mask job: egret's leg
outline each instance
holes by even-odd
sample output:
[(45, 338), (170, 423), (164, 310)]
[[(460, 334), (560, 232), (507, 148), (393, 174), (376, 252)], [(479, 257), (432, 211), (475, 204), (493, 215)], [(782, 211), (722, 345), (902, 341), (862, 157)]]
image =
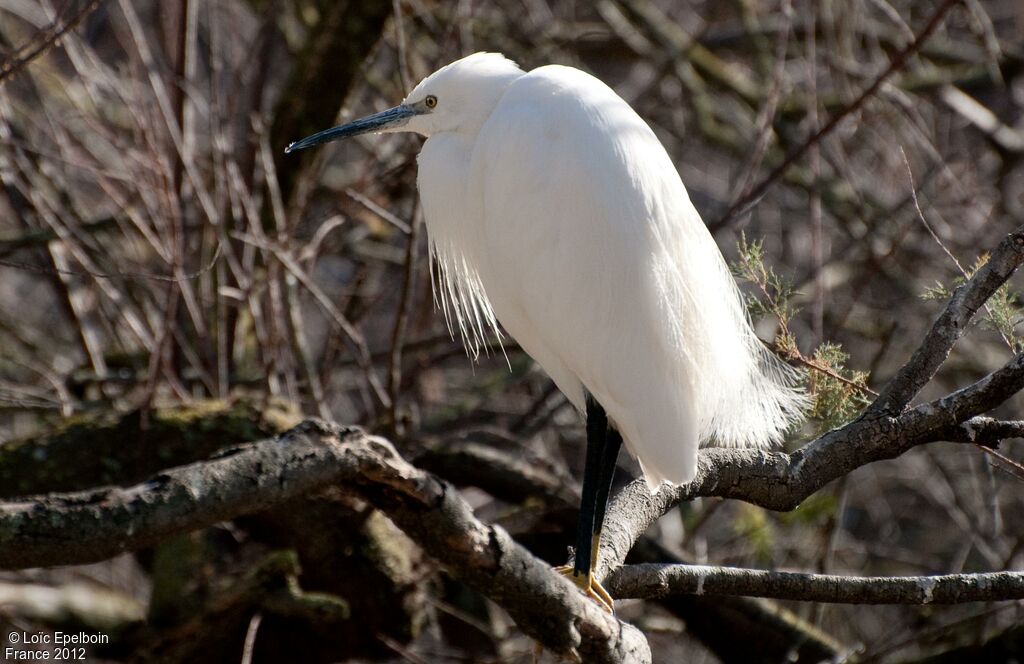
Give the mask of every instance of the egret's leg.
[(598, 492), (595, 503), (596, 509), (594, 521), (593, 538), (595, 543), (592, 553), (591, 565), (596, 566), (598, 553), (597, 544), (600, 538), (616, 467), (618, 454), (623, 442), (621, 434), (613, 427), (609, 426), (606, 434), (605, 443), (600, 463), (598, 486)]
[[(606, 433), (605, 442), (600, 461), (598, 491), (595, 503), (596, 507), (592, 540), (591, 559), (591, 573), (597, 566), (599, 555), (600, 541), (606, 511), (613, 482), (618, 456), (622, 443), (621, 434), (613, 426), (609, 426)], [(591, 586), (608, 604), (612, 605), (612, 599), (598, 581), (593, 580)]]
[(613, 600), (593, 577), (592, 571), (597, 559), (601, 529), (621, 439), (617, 432), (610, 428), (605, 411), (594, 399), (587, 398), (587, 444), (581, 503), (578, 520), (574, 566), (555, 568), (558, 572), (567, 576), (587, 594), (609, 612), (613, 613)]
[(598, 505), (601, 483), (603, 461), (609, 427), (606, 412), (593, 398), (587, 398), (587, 441), (581, 503), (578, 517), (574, 568), (574, 576), (590, 578), (592, 555), (594, 551), (594, 536), (600, 527), (597, 515), (599, 511), (603, 514), (603, 506)]

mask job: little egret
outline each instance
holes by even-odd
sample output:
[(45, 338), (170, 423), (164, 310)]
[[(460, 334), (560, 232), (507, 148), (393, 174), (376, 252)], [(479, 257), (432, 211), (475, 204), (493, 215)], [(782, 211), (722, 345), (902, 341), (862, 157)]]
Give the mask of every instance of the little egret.
[(765, 350), (750, 326), (739, 291), (724, 259), (692, 203), (667, 152), (647, 124), (624, 100), (598, 79), (572, 67), (549, 65), (526, 72), (500, 54), (476, 53), (448, 65), (427, 77), (396, 107), (321, 132), (288, 145), (287, 152), (370, 132), (414, 132), (427, 137), (418, 158), (418, 182), (432, 254), (441, 276), (434, 288), (450, 326), (458, 327), (468, 350), (475, 355), (498, 322), (544, 369), (573, 405), (586, 415), (587, 449), (573, 568), (559, 569), (609, 611), (613, 601), (591, 576), (620, 444), (636, 457), (652, 491), (662, 482), (685, 483), (695, 478), (699, 445), (766, 446), (777, 442), (802, 412), (805, 396), (795, 386), (795, 373)]

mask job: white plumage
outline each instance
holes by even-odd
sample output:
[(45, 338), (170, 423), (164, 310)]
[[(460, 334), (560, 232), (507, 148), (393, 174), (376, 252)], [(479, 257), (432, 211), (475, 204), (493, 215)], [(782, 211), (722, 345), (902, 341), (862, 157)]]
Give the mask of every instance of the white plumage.
[(499, 54), (477, 53), (446, 66), (423, 80), (396, 109), (368, 118), (358, 130), (407, 131), (428, 136), (419, 157), (419, 185), (432, 252), (441, 276), (434, 289), (451, 327), (458, 329), (473, 355), (498, 323), (540, 364), (575, 406), (583, 411), (587, 392), (605, 409), (653, 488), (663, 481), (681, 483), (693, 479), (700, 443), (761, 447), (777, 442), (802, 410), (806, 397), (794, 387), (795, 373), (764, 349), (750, 328), (737, 287), (717, 246), (694, 208), (668, 154), (647, 124), (611, 88), (581, 70), (549, 65), (526, 73)]

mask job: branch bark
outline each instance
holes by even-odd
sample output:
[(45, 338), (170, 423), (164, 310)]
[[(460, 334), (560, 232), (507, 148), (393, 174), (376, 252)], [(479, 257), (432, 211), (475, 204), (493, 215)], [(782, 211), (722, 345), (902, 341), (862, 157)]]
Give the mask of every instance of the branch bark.
[(1024, 225), (1004, 237), (987, 262), (956, 290), (915, 353), (886, 386), (872, 405), (858, 418), (791, 453), (745, 450), (708, 449), (700, 454), (696, 479), (686, 485), (664, 486), (653, 496), (642, 481), (634, 482), (616, 496), (608, 510), (597, 574), (599, 580), (624, 563), (626, 554), (640, 535), (658, 518), (677, 503), (705, 495), (739, 499), (769, 509), (787, 511), (830, 482), (868, 463), (897, 457), (917, 445), (944, 440), (993, 443), (1002, 438), (1020, 436), (1020, 428), (1013, 423), (977, 417), (1024, 388), (1024, 353), (1016, 355), (1005, 365), (973, 384), (941, 398), (905, 411), (907, 405), (933, 377), (980, 308), (1024, 262)]
[(556, 653), (576, 652), (586, 662), (651, 662), (647, 642), (636, 628), (618, 621), (582, 596), (577, 589), (512, 540), (503, 529), (481, 523), (453, 486), (401, 459), (389, 442), (356, 429), (309, 420), (281, 437), (224, 451), (219, 458), (171, 469), (136, 486), (32, 498), (0, 505), (0, 568), (20, 568), (83, 563), (105, 559), (123, 551), (136, 550), (177, 533), (204, 527), (333, 486), (345, 486), (383, 511), (421, 547), (448, 567), (451, 573), (504, 607), (523, 630)]
[(638, 564), (621, 567), (608, 577), (608, 589), (617, 598), (659, 598), (677, 594), (716, 595), (737, 595), (805, 601), (853, 604), (950, 604), (999, 600), (1024, 599), (1024, 573), (1016, 572), (890, 577), (862, 577), (759, 570), (699, 565)]
[[(279, 438), (227, 450), (210, 460), (172, 469), (134, 486), (23, 499), (0, 505), (0, 568), (18, 568), (91, 562), (150, 545), (172, 535), (261, 510), (331, 487), (342, 487), (383, 511), (429, 554), (443, 563), (454, 575), (503, 606), (526, 632), (559, 654), (575, 651), (588, 662), (648, 662), (651, 654), (638, 630), (605, 614), (498, 528), (481, 523), (451, 485), (401, 459), (388, 442), (358, 430), (311, 420)], [(905, 404), (928, 382), (980, 307), (1024, 260), (1023, 227), (1007, 237), (985, 266), (956, 291), (920, 348), (878, 399), (888, 405), (869, 409), (863, 416), (790, 454), (752, 450), (706, 450), (699, 456), (696, 480), (681, 486), (665, 486), (652, 495), (642, 480), (627, 486), (610, 505), (597, 574), (600, 579), (623, 564), (626, 554), (650, 524), (678, 502), (702, 495), (736, 498), (771, 509), (788, 510), (831, 481), (869, 463), (895, 457), (918, 445), (951, 438), (991, 444), (994, 438), (1022, 433), (1020, 423), (977, 417), (1024, 387), (1024, 353), (975, 383), (942, 398), (904, 411)], [(1019, 587), (999, 585), (1002, 598), (1019, 597)]]
[(947, 305), (911, 358), (887, 385), (868, 412), (891, 414), (900, 412), (931, 379), (948, 356), (953, 346), (966, 330), (967, 325), (981, 307), (1024, 261), (1024, 226), (1021, 226), (1004, 238), (983, 266), (965, 283), (957, 288)]
[[(660, 599), (659, 604), (684, 622), (688, 633), (703, 644), (722, 662), (832, 661), (849, 649), (787, 609), (773, 602), (747, 597), (702, 597), (694, 595), (680, 595)], [(501, 500), (515, 504), (536, 504), (539, 499), (547, 506), (549, 516), (569, 533), (573, 532), (579, 497), (578, 486), (553, 472), (534, 459), (524, 459), (514, 451), (514, 442), (492, 431), (474, 431), (467, 439), (447, 441), (417, 456), (415, 464), (461, 486), (474, 486)], [(650, 537), (642, 536), (630, 552), (630, 559), (636, 563), (687, 563)], [(728, 630), (722, 631), (722, 625), (730, 625)]]

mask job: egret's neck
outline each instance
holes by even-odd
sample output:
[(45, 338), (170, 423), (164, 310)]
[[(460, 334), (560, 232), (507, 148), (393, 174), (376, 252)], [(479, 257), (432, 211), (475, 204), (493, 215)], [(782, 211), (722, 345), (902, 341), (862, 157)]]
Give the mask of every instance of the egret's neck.
[(497, 322), (482, 283), (486, 253), (482, 250), (483, 223), (481, 206), (482, 200), (480, 188), (472, 184), (470, 170), (475, 137), (461, 132), (445, 132), (431, 136), (424, 145), (419, 156), (418, 185), (433, 257), (441, 278), (435, 285), (435, 301), (440, 302), (451, 330), (458, 329), (469, 353), (474, 356), (478, 355), (489, 334), (497, 331)]
[(440, 132), (427, 139), (418, 157), (418, 185), (431, 242), (438, 247), (445, 245), (465, 246), (466, 236), (472, 229), (469, 225), (474, 217), (473, 204), (468, 193), (469, 167), (476, 133), (459, 132)]

